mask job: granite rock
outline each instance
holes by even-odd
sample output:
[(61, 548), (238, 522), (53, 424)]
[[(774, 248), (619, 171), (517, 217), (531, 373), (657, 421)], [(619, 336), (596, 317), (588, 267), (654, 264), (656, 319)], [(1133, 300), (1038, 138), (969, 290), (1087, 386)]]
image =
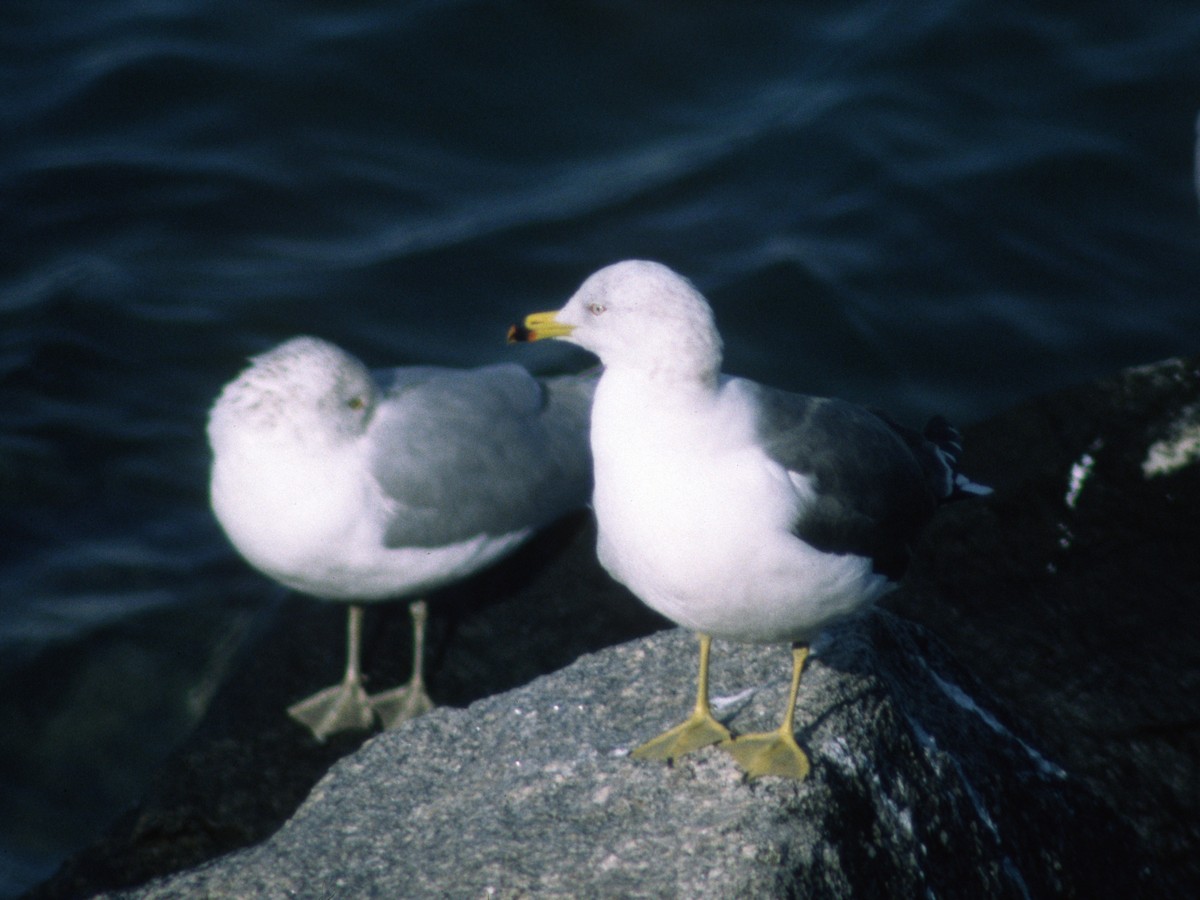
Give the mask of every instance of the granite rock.
[[(138, 898), (247, 897), (910, 896), (1169, 896), (1171, 890), (1147, 870), (1131, 830), (1012, 730), (1001, 712), (976, 700), (982, 689), (921, 629), (882, 611), (830, 633), (807, 671), (800, 709), (800, 738), (814, 759), (814, 774), (803, 784), (771, 778), (749, 783), (722, 750), (712, 747), (670, 765), (632, 760), (630, 746), (681, 718), (689, 708), (696, 658), (694, 637), (676, 629), (590, 655), (557, 673), (459, 710), (445, 708), (374, 739), (331, 769), (288, 823), (267, 842), (129, 894)], [(785, 648), (716, 643), (712, 680), (719, 713), (735, 731), (773, 727), (783, 707), (790, 657)]]
[[(910, 821), (929, 857), (920, 877), (946, 887), (938, 896), (968, 896), (980, 858), (1017, 873), (1033, 894), (1071, 895), (1121, 862), (1108, 889), (1183, 886), (1183, 895), (1200, 896), (1200, 628), (1195, 627), (1200, 560), (1200, 360), (1170, 360), (1035, 399), (966, 430), (966, 471), (997, 488), (994, 497), (945, 507), (926, 531), (905, 584), (882, 605), (930, 628), (939, 642), (886, 617), (873, 617), (844, 633), (814, 662), (801, 707), (810, 724), (800, 733), (818, 763), (812, 781), (800, 787), (771, 780), (746, 785), (722, 753), (709, 750), (665, 772), (621, 757), (622, 750), (682, 715), (690, 698), (694, 655), (635, 644), (615, 651), (621, 672), (610, 682), (582, 685), (580, 667), (599, 665), (591, 656), (567, 671), (548, 707), (504, 695), (381, 735), (330, 773), (342, 785), (349, 768), (389, 756), (371, 777), (412, 777), (423, 747), (463, 726), (458, 744), (469, 745), (486, 710), (521, 733), (537, 734), (551, 718), (605, 712), (613, 733), (593, 733), (590, 755), (563, 745), (560, 756), (519, 757), (550, 780), (526, 782), (527, 790), (570, 793), (562, 781), (591, 780), (610, 816), (641, 822), (644, 795), (687, 823), (694, 801), (658, 794), (719, 785), (731, 819), (715, 817), (717, 838), (695, 825), (649, 841), (661, 857), (708, 859), (708, 848), (770, 820), (777, 836), (773, 851), (747, 850), (775, 867), (766, 892), (830, 893), (891, 864), (865, 836)], [(164, 770), (144, 802), (97, 844), (69, 861), (34, 897), (78, 897), (147, 880), (262, 841), (282, 826), (334, 760), (353, 752), (365, 736), (347, 735), (320, 746), (282, 714), (287, 703), (339, 674), (341, 610), (290, 598), (266, 621), (234, 677), (213, 702), (207, 721)], [(434, 607), (431, 691), (442, 702), (461, 707), (568, 665), (581, 655), (660, 629), (664, 624), (604, 575), (595, 562), (592, 524), (582, 517), (548, 533), (508, 563), (454, 592)], [(726, 693), (768, 683), (746, 706), (728, 710), (740, 728), (774, 722), (786, 678), (786, 651), (718, 645), (714, 674)], [(401, 607), (372, 610), (366, 662), (381, 687), (406, 675), (407, 618)], [(821, 680), (862, 677), (864, 695), (880, 699), (855, 713), (875, 729), (875, 755), (838, 753), (858, 722), (826, 728), (839, 709), (836, 692), (820, 694)], [(944, 797), (917, 795), (911, 765), (971, 774)], [(928, 723), (944, 720), (986, 744), (998, 769), (977, 770), (979, 758)], [(299, 818), (267, 843), (230, 858), (258, 866), (288, 845)], [(511, 809), (508, 792), (459, 798), (464, 818), (439, 839), (446, 847), (472, 807)], [(1058, 888), (1029, 859), (1043, 839), (1062, 866)], [(967, 821), (974, 810), (976, 840), (959, 841), (957, 825), (930, 842), (926, 823)], [(838, 664), (867, 641), (877, 648), (877, 663)], [(674, 657), (681, 669), (643, 679), (639, 666)], [(636, 684), (659, 685), (665, 697), (644, 694), (630, 707), (620, 696)], [(537, 853), (525, 858), (509, 886), (534, 882)], [(804, 856), (796, 829), (818, 832), (819, 856)], [(493, 823), (506, 846), (516, 846), (512, 814)], [(949, 689), (909, 691), (935, 671)], [(980, 686), (946, 659), (942, 643), (979, 678)], [(623, 843), (598, 862), (620, 870)], [(332, 815), (314, 793), (304, 815)], [(530, 742), (526, 753), (560, 753), (543, 740)], [(436, 794), (466, 785), (459, 771)], [(1021, 882), (989, 882), (1004, 896)], [(214, 878), (221, 867), (181, 876)], [(575, 713), (562, 700), (582, 696)]]
[(887, 606), (930, 627), (1008, 708), (1019, 712), (1033, 741), (1136, 825), (1157, 869), (1183, 879), (1193, 897), (1200, 892), (1200, 358), (1168, 360), (1032, 400), (972, 428), (968, 435), (969, 471), (997, 489), (988, 502), (948, 506), (927, 531), (904, 588), (886, 600)]
[[(338, 680), (344, 664), (345, 607), (288, 594), (266, 611), (198, 728), (156, 774), (146, 795), (96, 842), (68, 859), (55, 875), (28, 893), (29, 900), (68, 900), (140, 883), (261, 841), (283, 825), (333, 763), (357, 749), (371, 734), (345, 731), (322, 743), (286, 716), (286, 706), (320, 686)], [(438, 595), (430, 605), (428, 681), (436, 703), (460, 707), (566, 666), (582, 654), (666, 627), (667, 623), (609, 578), (595, 562), (595, 531), (589, 515), (580, 514), (556, 524), (499, 565)], [(404, 603), (367, 607), (363, 662), (371, 690), (402, 683), (409, 674), (411, 629)], [(280, 594), (263, 580), (263, 589)]]

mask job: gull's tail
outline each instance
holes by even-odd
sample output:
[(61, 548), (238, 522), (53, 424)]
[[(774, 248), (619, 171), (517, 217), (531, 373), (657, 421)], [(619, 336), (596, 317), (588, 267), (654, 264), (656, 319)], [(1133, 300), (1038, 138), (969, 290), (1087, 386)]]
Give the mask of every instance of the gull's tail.
[(933, 416), (926, 425), (922, 436), (932, 445), (942, 470), (940, 499), (944, 502), (948, 502), (969, 497), (984, 496), (993, 493), (991, 488), (973, 481), (960, 471), (960, 461), (963, 449), (961, 433), (942, 416)]

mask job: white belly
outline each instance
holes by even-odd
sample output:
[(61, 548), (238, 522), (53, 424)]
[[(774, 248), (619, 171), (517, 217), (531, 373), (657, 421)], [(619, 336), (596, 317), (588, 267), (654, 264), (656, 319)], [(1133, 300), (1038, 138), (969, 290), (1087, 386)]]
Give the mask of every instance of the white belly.
[(511, 551), (528, 536), (528, 529), (500, 536), (478, 535), (441, 547), (385, 547), (383, 540), (389, 515), (400, 514), (353, 458), (342, 465), (311, 467), (300, 457), (288, 458), (273, 447), (261, 462), (252, 458), (256, 450), (219, 456), (212, 473), (211, 498), (214, 511), (236, 549), (256, 568), (293, 589), (324, 599), (365, 602), (417, 595), (470, 575)]
[(872, 572), (869, 558), (821, 553), (790, 534), (791, 522), (811, 489), (802, 476), (790, 475), (751, 442), (746, 424), (717, 413), (700, 432), (688, 435), (670, 418), (634, 423), (623, 416), (619, 434), (604, 421), (606, 412), (598, 403), (592, 428), (596, 473), (594, 505), (598, 523), (600, 560), (610, 573), (650, 606), (685, 627), (727, 639), (757, 642), (810, 639), (822, 628), (855, 612), (888, 589), (888, 581)]

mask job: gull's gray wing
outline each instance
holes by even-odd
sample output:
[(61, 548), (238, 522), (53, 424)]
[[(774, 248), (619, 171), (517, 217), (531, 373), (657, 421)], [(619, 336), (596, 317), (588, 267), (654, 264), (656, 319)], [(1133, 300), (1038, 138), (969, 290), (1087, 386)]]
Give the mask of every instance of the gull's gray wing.
[(518, 365), (508, 364), (469, 370), (419, 368), (395, 370), (380, 376), (381, 396), (369, 429), (373, 471), (384, 492), (397, 505), (384, 535), (387, 546), (438, 546), (485, 534), (497, 536), (544, 525), (573, 509), (583, 507), (590, 497), (591, 471), (588, 426), (594, 378), (571, 376), (539, 381)]
[(799, 510), (792, 532), (818, 550), (842, 554), (847, 553), (871, 557), (875, 570), (891, 578), (899, 578), (907, 564), (912, 540), (934, 511), (940, 498), (939, 478), (946, 479), (946, 465), (937, 458), (937, 451), (918, 433), (899, 426), (877, 413), (844, 401), (793, 394), (739, 379), (739, 387), (752, 393), (758, 412), (758, 434), (769, 456), (790, 470), (811, 478), (815, 496)]

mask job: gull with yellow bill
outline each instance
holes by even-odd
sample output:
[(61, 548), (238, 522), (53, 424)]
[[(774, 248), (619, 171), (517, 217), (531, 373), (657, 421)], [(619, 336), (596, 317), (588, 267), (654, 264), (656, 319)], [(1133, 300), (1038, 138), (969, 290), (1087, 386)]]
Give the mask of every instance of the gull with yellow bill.
[[(894, 585), (905, 569), (913, 540), (941, 502), (988, 491), (959, 474), (960, 437), (941, 417), (932, 419), (922, 433), (903, 427), (882, 414), (842, 401), (789, 393), (721, 373), (722, 345), (709, 304), (690, 282), (662, 264), (635, 260), (609, 265), (590, 276), (560, 311), (532, 315), (510, 330), (510, 341), (562, 339), (594, 352), (604, 365), (590, 416), (599, 559), (608, 572), (652, 608), (700, 635), (698, 691), (691, 717), (634, 750), (635, 758), (672, 759), (714, 743), (726, 748), (751, 777), (770, 775), (804, 779), (811, 765), (794, 736), (795, 706), (809, 644), (822, 629), (859, 612)], [(792, 681), (783, 721), (774, 731), (734, 736), (712, 715), (708, 695), (709, 652), (713, 637), (732, 641), (792, 644)]]

